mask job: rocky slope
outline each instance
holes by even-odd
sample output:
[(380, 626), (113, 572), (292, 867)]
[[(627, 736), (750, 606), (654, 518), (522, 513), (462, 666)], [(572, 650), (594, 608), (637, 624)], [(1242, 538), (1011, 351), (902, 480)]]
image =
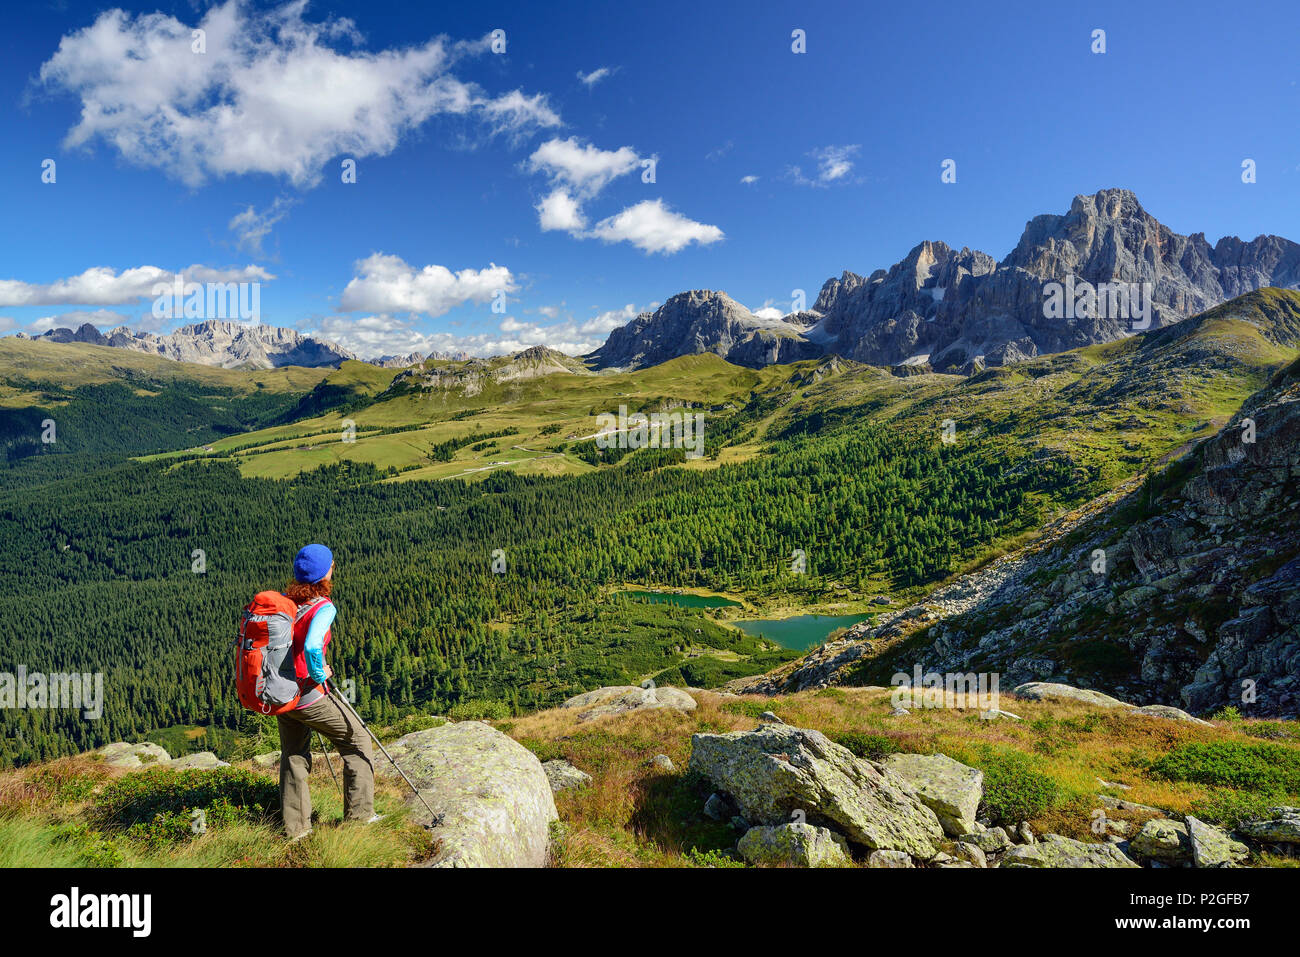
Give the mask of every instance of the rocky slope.
[(597, 368), (637, 368), (658, 364), (678, 356), (712, 352), (735, 364), (753, 367), (796, 361), (821, 355), (821, 347), (804, 337), (806, 327), (795, 319), (791, 321), (760, 318), (722, 292), (695, 290), (674, 295), (653, 313), (643, 313), (624, 326), (612, 331), (605, 344), (589, 356)]
[[(824, 284), (811, 312), (764, 323), (721, 294), (687, 293), (671, 298), (655, 315), (644, 314), (616, 331), (593, 357), (601, 365), (650, 365), (676, 355), (712, 351), (746, 366), (791, 361), (827, 351), (874, 365), (927, 364), (938, 372), (967, 372), (1120, 338), (1145, 328), (1161, 328), (1247, 292), (1267, 286), (1300, 288), (1300, 244), (1272, 235), (1246, 241), (1227, 236), (1211, 246), (1203, 234), (1179, 235), (1157, 221), (1128, 190), (1110, 189), (1076, 197), (1065, 215), (1041, 214), (1028, 222), (1017, 246), (1000, 262), (983, 252), (927, 241), (915, 246), (901, 262), (864, 277), (848, 271)], [(1045, 307), (1045, 284), (1135, 284), (1136, 299), (1125, 316), (1120, 302), (1102, 296), (1087, 316), (1064, 308), (1058, 316)]]
[(1253, 396), (1221, 430), (1163, 472), (1125, 486), (1046, 530), (1038, 544), (943, 586), (921, 602), (870, 625), (860, 626), (777, 673), (737, 683), (732, 690), (770, 693), (886, 679), (893, 672), (998, 672), (1003, 688), (1042, 678), (1105, 689), (1140, 702), (1176, 702), (1198, 714), (1230, 706), (1250, 714), (1295, 716), (1300, 710), (1300, 402), (1299, 360), (1279, 372), (1268, 386)]

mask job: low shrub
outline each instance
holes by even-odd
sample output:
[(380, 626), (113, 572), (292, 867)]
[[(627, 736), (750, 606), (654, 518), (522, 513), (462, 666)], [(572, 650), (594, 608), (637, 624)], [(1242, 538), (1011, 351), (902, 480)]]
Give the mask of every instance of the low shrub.
[(1012, 750), (1000, 751), (984, 748), (975, 763), (984, 773), (984, 792), (982, 806), (984, 812), (994, 824), (1013, 824), (1030, 819), (1045, 812), (1062, 800), (1063, 791), (1059, 783), (1045, 771), (1039, 761), (1022, 752)]
[(511, 707), (504, 702), (493, 700), (472, 699), (456, 704), (450, 710), (449, 715), (454, 721), (475, 720), (499, 720), (511, 717)]
[[(234, 815), (244, 819), (259, 819), (278, 807), (278, 782), (271, 777), (241, 768), (223, 767), (209, 770), (176, 770), (165, 768), (126, 775), (106, 785), (96, 798), (91, 817), (96, 826), (130, 831), (136, 825), (156, 826), (167, 832), (174, 820), (182, 818), (189, 833), (192, 811), (202, 811), (210, 823), (229, 821)], [(160, 816), (164, 824), (155, 823)]]
[(853, 731), (834, 732), (828, 735), (834, 742), (844, 747), (858, 757), (878, 761), (882, 760), (887, 755), (900, 752), (901, 748), (895, 740), (887, 735), (875, 734)]
[(1152, 763), (1148, 771), (1154, 776), (1170, 780), (1252, 791), (1259, 794), (1292, 795), (1300, 794), (1300, 750), (1275, 743), (1246, 743), (1221, 741), (1206, 743), (1186, 743), (1176, 747)]

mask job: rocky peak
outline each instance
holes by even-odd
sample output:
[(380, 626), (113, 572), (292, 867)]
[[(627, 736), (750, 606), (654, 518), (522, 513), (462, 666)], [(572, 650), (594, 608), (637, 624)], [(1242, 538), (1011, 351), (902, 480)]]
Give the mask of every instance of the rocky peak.
[(711, 352), (738, 364), (755, 367), (820, 355), (821, 348), (802, 336), (803, 325), (776, 319), (761, 318), (723, 292), (708, 290), (692, 290), (671, 296), (653, 313), (643, 313), (624, 326), (612, 331), (605, 345), (591, 354), (590, 358), (598, 368), (618, 367), (623, 368), (653, 365), (683, 355)]

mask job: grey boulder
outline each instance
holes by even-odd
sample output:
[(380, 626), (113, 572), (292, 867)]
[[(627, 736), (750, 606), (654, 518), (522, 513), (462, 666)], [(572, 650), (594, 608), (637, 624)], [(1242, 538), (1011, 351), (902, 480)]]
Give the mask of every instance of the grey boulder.
[(890, 754), (883, 763), (889, 772), (905, 781), (919, 796), (922, 802), (936, 814), (946, 834), (957, 837), (975, 830), (976, 813), (983, 794), (983, 772), (941, 754)]
[(1017, 845), (1009, 848), (998, 864), (1001, 868), (1138, 868), (1137, 864), (1112, 843), (1085, 843), (1053, 834), (1046, 834), (1040, 842), (1030, 845)]
[(1218, 868), (1233, 867), (1249, 858), (1249, 849), (1243, 844), (1234, 840), (1221, 830), (1188, 814), (1186, 820), (1191, 847), (1192, 859), (1195, 866), (1199, 868)]
[(1269, 819), (1246, 821), (1238, 825), (1237, 831), (1244, 835), (1260, 842), (1276, 844), (1300, 844), (1300, 808), (1279, 806), (1268, 808)]
[(208, 770), (221, 767), (227, 767), (230, 763), (220, 760), (211, 750), (184, 755), (173, 759), (168, 763), (169, 767), (176, 769), (199, 769)]
[(1069, 700), (1102, 707), (1131, 707), (1131, 705), (1097, 691), (1077, 688), (1064, 684), (1049, 682), (1030, 682), (1017, 686), (1014, 690), (1015, 695), (1033, 700)]
[(690, 767), (729, 795), (747, 820), (755, 824), (783, 824), (801, 810), (809, 823), (831, 826), (852, 841), (870, 849), (898, 850), (927, 859), (935, 853), (944, 834), (938, 819), (911, 787), (876, 763), (858, 757), (817, 731), (770, 723), (752, 731), (693, 735)]
[(611, 686), (598, 689), (571, 697), (561, 704), (562, 708), (579, 710), (578, 720), (584, 722), (601, 717), (618, 715), (634, 711), (668, 709), (690, 711), (698, 707), (695, 698), (678, 688), (666, 687)]
[(1157, 862), (1168, 865), (1180, 865), (1191, 864), (1192, 851), (1187, 825), (1166, 818), (1147, 821), (1129, 843), (1129, 851), (1136, 859)]
[(591, 776), (563, 760), (552, 760), (541, 764), (553, 793), (557, 793), (564, 790), (579, 788), (591, 782)]
[(114, 742), (99, 749), (92, 753), (106, 764), (113, 767), (134, 768), (156, 766), (170, 762), (171, 758), (168, 752), (159, 745), (149, 742), (135, 744), (123, 742)]
[[(534, 754), (510, 737), (482, 722), (464, 721), (405, 735), (387, 749), (440, 818), (432, 833), (439, 846), (430, 867), (543, 867), (547, 862), (551, 823), (558, 818), (548, 777)], [(411, 799), (416, 819), (428, 818), (422, 803)], [(377, 764), (376, 773), (396, 776), (390, 766)]]
[(737, 850), (744, 859), (753, 864), (808, 867), (845, 867), (851, 864), (847, 844), (844, 838), (828, 829), (804, 823), (794, 822), (780, 825), (753, 827), (746, 831), (737, 844)]
[(904, 868), (911, 868), (915, 866), (913, 860), (907, 853), (896, 850), (873, 850), (868, 857), (867, 866), (871, 868), (881, 869)]

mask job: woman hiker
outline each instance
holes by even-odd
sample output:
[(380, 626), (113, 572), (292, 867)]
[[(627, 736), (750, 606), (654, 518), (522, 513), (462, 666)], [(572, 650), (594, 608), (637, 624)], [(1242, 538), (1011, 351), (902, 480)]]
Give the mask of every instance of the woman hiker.
[(374, 784), (372, 754), (368, 734), (358, 720), (345, 712), (327, 692), (326, 683), (332, 672), (324, 662), (337, 609), (330, 600), (334, 562), (331, 550), (322, 544), (309, 544), (299, 551), (293, 563), (294, 579), (284, 593), (298, 605), (293, 632), (294, 667), (303, 691), (297, 708), (277, 716), (281, 746), (280, 773), (280, 798), (285, 831), (292, 840), (299, 840), (311, 832), (311, 799), (308, 782), (312, 761), (311, 734), (316, 730), (336, 746), (342, 757), (344, 768), (344, 820), (370, 823), (379, 819), (373, 809)]

